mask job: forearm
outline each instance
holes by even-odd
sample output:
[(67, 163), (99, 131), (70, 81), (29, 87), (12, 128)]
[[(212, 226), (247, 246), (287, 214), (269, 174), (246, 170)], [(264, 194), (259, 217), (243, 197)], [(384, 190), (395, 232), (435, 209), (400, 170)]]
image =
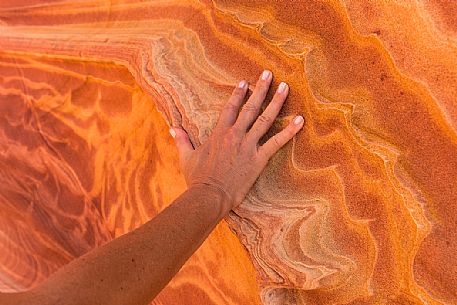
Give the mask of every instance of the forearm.
[(29, 293), (35, 304), (84, 304), (135, 305), (146, 304), (151, 301), (179, 270), (186, 261), (198, 248), (217, 224), (230, 210), (230, 203), (228, 199), (222, 192), (203, 186), (194, 186), (185, 192), (168, 207), (153, 219), (139, 228), (118, 238), (102, 247), (96, 249), (67, 265), (54, 274), (45, 282)]

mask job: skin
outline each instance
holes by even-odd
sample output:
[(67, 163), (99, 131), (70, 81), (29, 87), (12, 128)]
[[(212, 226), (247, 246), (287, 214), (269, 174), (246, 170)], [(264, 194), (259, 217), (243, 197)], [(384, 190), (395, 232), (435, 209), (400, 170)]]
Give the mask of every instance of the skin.
[(208, 140), (199, 147), (194, 149), (185, 131), (179, 127), (174, 127), (170, 130), (178, 149), (181, 167), (186, 179), (188, 189), (160, 214), (140, 227), (78, 258), (60, 269), (38, 286), (25, 292), (0, 294), (0, 305), (49, 305), (53, 304), (76, 305), (97, 304), (102, 305), (134, 305), (149, 304), (180, 269), (187, 260), (199, 247), (222, 218), (226, 216), (230, 210), (240, 204), (272, 156), (303, 127), (303, 117), (297, 116), (287, 127), (259, 147), (258, 141), (268, 130), (277, 116), (288, 94), (288, 86), (279, 86), (272, 100), (263, 113), (259, 116), (260, 108), (269, 89), (272, 79), (272, 73), (266, 70), (259, 79), (252, 94), (243, 106), (248, 85), (244, 80), (236, 87), (222, 111), (217, 124)]

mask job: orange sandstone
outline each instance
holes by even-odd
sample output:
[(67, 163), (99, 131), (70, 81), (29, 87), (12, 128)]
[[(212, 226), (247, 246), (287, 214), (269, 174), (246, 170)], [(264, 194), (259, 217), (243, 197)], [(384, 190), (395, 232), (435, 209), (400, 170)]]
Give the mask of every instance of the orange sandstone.
[[(2, 290), (19, 290), (33, 286), (55, 269), (88, 250), (138, 226), (157, 213), (185, 188), (165, 124), (154, 110), (154, 104), (169, 125), (183, 125), (197, 146), (208, 136), (235, 82), (244, 77), (253, 84), (263, 67), (274, 71), (274, 85), (285, 80), (292, 88), (285, 106), (269, 135), (277, 132), (294, 113), (305, 115), (305, 129), (273, 158), (242, 205), (231, 213), (226, 220), (248, 252), (249, 261), (243, 249), (222, 224), (155, 303), (238, 304), (457, 304), (455, 253), (457, 249), (457, 186), (457, 113), (455, 99), (457, 91), (457, 24), (451, 13), (457, 6), (451, 1), (406, 2), (345, 0), (341, 1), (188, 1), (125, 2), (56, 2), (45, 5), (8, 1), (0, 5), (0, 108), (1, 203), (0, 240), (2, 247), (0, 282)], [(199, 293), (190, 293), (197, 286)]]

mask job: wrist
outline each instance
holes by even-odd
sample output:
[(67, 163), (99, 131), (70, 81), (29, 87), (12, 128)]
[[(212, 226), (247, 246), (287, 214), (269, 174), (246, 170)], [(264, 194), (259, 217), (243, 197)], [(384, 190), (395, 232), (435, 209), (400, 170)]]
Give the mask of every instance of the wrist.
[(188, 191), (192, 192), (196, 192), (199, 194), (203, 194), (208, 201), (208, 205), (209, 204), (214, 207), (217, 212), (220, 219), (224, 218), (233, 207), (233, 199), (231, 195), (224, 189), (218, 185), (210, 183), (202, 182), (197, 183), (193, 183), (188, 187)]

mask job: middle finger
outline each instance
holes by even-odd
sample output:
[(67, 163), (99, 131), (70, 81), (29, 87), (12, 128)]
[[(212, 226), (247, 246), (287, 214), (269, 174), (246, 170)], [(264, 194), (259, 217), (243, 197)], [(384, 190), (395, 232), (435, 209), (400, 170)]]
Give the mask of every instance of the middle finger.
[(233, 126), (245, 132), (253, 122), (258, 115), (259, 111), (269, 89), (272, 79), (272, 74), (270, 70), (265, 70), (259, 78), (257, 82), (254, 90), (252, 95), (251, 95), (246, 103), (242, 108), (238, 117), (238, 118)]

